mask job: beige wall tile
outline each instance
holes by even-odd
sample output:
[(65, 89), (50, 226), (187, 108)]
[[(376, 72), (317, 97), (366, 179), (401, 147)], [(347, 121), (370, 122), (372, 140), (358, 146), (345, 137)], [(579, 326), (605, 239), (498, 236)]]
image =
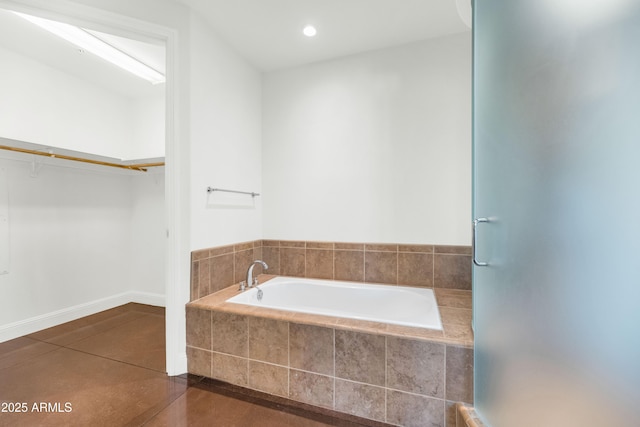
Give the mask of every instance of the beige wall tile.
[(472, 309), (472, 292), (465, 290), (459, 290), (439, 288), (434, 290), (435, 292), (439, 307), (440, 306), (449, 307), (453, 308)]
[(335, 410), (365, 418), (381, 421), (385, 421), (385, 389), (381, 387), (347, 381), (339, 379), (335, 379)]
[(452, 346), (447, 346), (446, 351), (446, 399), (448, 400), (468, 403), (473, 404), (473, 376), (474, 360), (473, 349), (469, 348)]
[(265, 362), (273, 363), (281, 365), (288, 365), (288, 344), (289, 326), (288, 322), (258, 317), (249, 317), (249, 358)]
[(280, 241), (280, 247), (295, 248), (305, 248), (306, 246), (306, 242), (304, 241)]
[(434, 248), (435, 253), (442, 254), (449, 254), (468, 255), (472, 255), (472, 250), (471, 246), (462, 246), (440, 245), (436, 245)]
[(386, 244), (370, 243), (366, 243), (365, 246), (365, 251), (376, 251), (393, 252), (397, 252), (398, 248), (398, 244)]
[(366, 246), (362, 243), (351, 243), (339, 242), (335, 242), (334, 245), (334, 249), (337, 250), (355, 250), (364, 251), (364, 246)]
[(355, 281), (362, 282), (364, 281), (364, 251), (360, 250), (356, 251), (350, 250), (336, 250), (334, 253), (334, 258), (335, 280)]
[(428, 245), (406, 244), (401, 244), (399, 245), (398, 246), (398, 252), (410, 252), (429, 253), (433, 253), (434, 251), (434, 246), (432, 245)]
[[(471, 290), (471, 263), (469, 246), (458, 246), (434, 245), (324, 242), (258, 240), (248, 242), (196, 251), (192, 251), (192, 262), (191, 300), (197, 299), (244, 279), (246, 275), (246, 268), (253, 259), (262, 259), (269, 264), (268, 274), (329, 279), (405, 285)], [(309, 252), (310, 249), (327, 250), (336, 249), (333, 261), (333, 271), (329, 272), (329, 262), (322, 252)], [(428, 270), (429, 263), (424, 264), (415, 260), (425, 258), (409, 254), (430, 254), (435, 251), (431, 275)], [(225, 262), (229, 259), (218, 259), (223, 254), (235, 256), (231, 266)], [(367, 256), (358, 252), (366, 248)], [(260, 274), (261, 267), (256, 266), (255, 271)], [(399, 255), (394, 259), (393, 252)]]
[(248, 386), (248, 359), (242, 358), (220, 353), (212, 352), (212, 378), (218, 379), (229, 383), (241, 386)]
[(209, 249), (203, 249), (199, 250), (196, 250), (191, 252), (191, 262), (195, 261), (210, 257), (209, 256)]
[(332, 280), (334, 276), (333, 254), (333, 250), (315, 249), (306, 249), (305, 263), (306, 261), (305, 272), (306, 277), (313, 278), (327, 279)]
[(334, 375), (334, 329), (315, 326), (291, 323), (290, 326), (289, 352), (290, 356), (290, 367), (332, 376)]
[(444, 323), (449, 324), (463, 326), (470, 326), (472, 318), (472, 310), (468, 309), (451, 307), (439, 307), (440, 314), (442, 319)]
[(210, 248), (208, 257), (214, 257), (226, 254), (232, 254), (234, 251), (234, 246), (232, 245), (229, 245), (225, 246)]
[(233, 248), (234, 252), (239, 253), (237, 252), (242, 252), (253, 249), (254, 247), (254, 243), (255, 242), (252, 241), (248, 242), (244, 242), (233, 245)]
[(467, 290), (471, 290), (471, 277), (472, 265), (471, 256), (457, 255), (442, 255), (436, 254), (434, 257), (434, 287), (439, 288), (443, 288)]
[(444, 344), (422, 341), (404, 339), (393, 337), (387, 337), (387, 387), (408, 392), (440, 398), (444, 398), (445, 362), (445, 348)]
[[(264, 262), (263, 255), (263, 250), (262, 246), (258, 246), (253, 248), (253, 260), (263, 260)], [(260, 265), (256, 265), (256, 270), (259, 266), (261, 274), (265, 272)]]
[(423, 253), (400, 252), (398, 255), (398, 278), (397, 283), (401, 285), (433, 287), (433, 254)]
[(280, 248), (278, 247), (264, 246), (262, 249), (262, 260), (266, 262), (269, 267), (267, 273), (276, 275), (280, 274)]
[(234, 283), (234, 266), (233, 261), (234, 257), (233, 253), (225, 255), (217, 256), (209, 259), (210, 287), (211, 292), (215, 292), (229, 286)]
[(280, 247), (280, 274), (287, 276), (304, 277), (305, 275), (305, 248), (292, 248)]
[[(237, 252), (234, 253), (234, 278), (232, 283), (237, 283), (243, 280), (246, 280), (246, 276), (247, 270), (250, 265), (254, 260), (254, 252), (253, 248), (249, 248), (249, 249)], [(255, 277), (262, 272), (262, 267), (257, 265), (254, 268), (254, 272), (253, 277)]]
[(188, 346), (197, 347), (203, 349), (210, 350), (212, 349), (211, 344), (212, 331), (211, 327), (212, 323), (212, 312), (208, 310), (204, 310), (191, 307), (186, 307), (186, 342)]
[(288, 369), (285, 367), (249, 360), (249, 387), (272, 394), (287, 397), (288, 395)]
[(190, 374), (208, 377), (212, 376), (211, 365), (212, 353), (209, 351), (191, 347), (187, 346), (187, 359), (188, 371)]
[(318, 249), (333, 250), (334, 248), (334, 243), (332, 242), (308, 242), (310, 241), (306, 242), (306, 248), (309, 249)]
[(410, 394), (392, 390), (387, 390), (387, 417), (386, 422), (407, 427), (444, 427), (445, 419), (445, 414), (444, 401), (442, 400)]
[(212, 311), (212, 350), (218, 352), (229, 354), (242, 357), (248, 357), (248, 320), (246, 316), (217, 311)]
[(199, 261), (192, 261), (191, 265), (190, 288), (190, 301), (200, 298), (199, 289)]
[(329, 408), (333, 408), (334, 394), (334, 378), (332, 377), (291, 369), (289, 373), (289, 397), (294, 400), (307, 403), (318, 406)]
[(397, 284), (397, 252), (373, 252), (365, 251), (365, 282), (392, 284)]
[(385, 386), (385, 337), (383, 336), (343, 330), (335, 330), (335, 376), (344, 379), (382, 386)]
[(473, 331), (471, 328), (471, 323), (466, 325), (448, 324), (444, 324), (445, 338), (455, 340), (463, 345), (473, 346), (474, 340), (474, 336)]
[(210, 278), (210, 259), (204, 259), (199, 261), (198, 262), (199, 266), (198, 271), (198, 282), (199, 284), (198, 289), (198, 293), (196, 299), (203, 297), (211, 293)]

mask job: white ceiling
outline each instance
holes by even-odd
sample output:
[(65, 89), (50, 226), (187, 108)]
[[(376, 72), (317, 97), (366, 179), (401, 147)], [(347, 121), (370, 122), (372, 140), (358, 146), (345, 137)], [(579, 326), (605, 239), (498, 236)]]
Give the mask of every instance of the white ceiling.
[[(459, 8), (463, 17), (470, 11), (470, 0), (175, 0), (185, 4), (201, 15), (217, 34), (225, 40), (252, 64), (262, 71), (270, 71), (377, 49), (410, 43), (416, 41), (470, 30), (458, 13)], [(88, 53), (80, 53), (76, 47), (8, 11), (0, 9), (0, 46), (131, 98), (137, 98), (156, 95), (159, 90), (164, 90), (164, 83), (155, 86)], [(142, 55), (147, 63), (160, 71), (164, 68), (164, 46), (111, 36), (109, 42), (135, 56)], [(319, 29), (316, 37), (308, 38), (302, 35), (302, 27), (311, 23)]]
[[(417, 41), (471, 30), (464, 24), (457, 10), (459, 6), (463, 16), (470, 11), (470, 0), (178, 0), (202, 15), (214, 30), (251, 63), (262, 71), (269, 71)], [(315, 25), (319, 33), (313, 39), (302, 36), (302, 28), (308, 24)]]

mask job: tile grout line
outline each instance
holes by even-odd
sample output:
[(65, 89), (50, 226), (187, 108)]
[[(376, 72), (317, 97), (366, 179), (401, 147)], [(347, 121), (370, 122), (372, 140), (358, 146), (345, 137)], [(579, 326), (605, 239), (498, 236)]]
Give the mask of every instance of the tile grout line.
[(397, 246), (396, 255), (396, 278), (395, 283), (396, 285), (400, 285), (399, 280), (400, 282), (399, 275), (399, 270), (400, 272), (399, 263), (399, 246)]
[(252, 384), (251, 372), (250, 351), (250, 326), (251, 316), (242, 316), (246, 318), (246, 336), (247, 340), (246, 343), (247, 347), (246, 349), (247, 369), (247, 381), (248, 385)]
[(384, 337), (385, 341), (385, 387), (384, 385), (385, 392), (384, 394), (385, 398), (384, 405), (384, 418), (385, 422), (388, 422), (388, 416), (387, 412), (388, 404), (388, 337), (386, 336)]
[(363, 245), (363, 252), (362, 275), (362, 282), (365, 283), (367, 275), (366, 274), (366, 265), (367, 253), (367, 249), (366, 245)]
[(435, 258), (436, 254), (435, 253), (435, 248), (431, 258), (432, 277), (432, 288), (434, 289), (436, 288), (435, 283)]
[(446, 422), (446, 412), (447, 390), (447, 350), (448, 346), (444, 344), (443, 371), (443, 393), (444, 407), (444, 411), (443, 426)]
[(332, 336), (333, 340), (332, 343), (333, 349), (332, 353), (333, 365), (332, 379), (333, 383), (333, 405), (332, 407), (335, 411), (336, 407), (336, 400), (337, 396), (336, 385), (336, 332), (335, 328), (332, 328), (333, 333)]
[(213, 346), (213, 328), (214, 330), (213, 323), (213, 311), (208, 311), (209, 315), (210, 343), (209, 342), (210, 349), (207, 351), (211, 352), (210, 357), (210, 368), (211, 373), (212, 377), (214, 373)]
[(336, 255), (335, 242), (333, 242), (331, 247), (332, 247), (331, 251), (332, 255), (332, 280), (336, 280), (336, 269), (335, 265)]
[(288, 396), (290, 399), (291, 395), (291, 371), (290, 350), (290, 328), (291, 322), (287, 321), (287, 368)]

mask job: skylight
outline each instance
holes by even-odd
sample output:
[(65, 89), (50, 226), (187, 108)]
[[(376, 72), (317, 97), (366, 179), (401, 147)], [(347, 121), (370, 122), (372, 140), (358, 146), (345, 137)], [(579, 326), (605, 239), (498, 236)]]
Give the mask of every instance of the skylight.
[(165, 83), (165, 76), (161, 73), (119, 49), (114, 47), (82, 28), (67, 24), (17, 12), (13, 13), (61, 38), (75, 45), (83, 51), (89, 52), (129, 72), (154, 84)]

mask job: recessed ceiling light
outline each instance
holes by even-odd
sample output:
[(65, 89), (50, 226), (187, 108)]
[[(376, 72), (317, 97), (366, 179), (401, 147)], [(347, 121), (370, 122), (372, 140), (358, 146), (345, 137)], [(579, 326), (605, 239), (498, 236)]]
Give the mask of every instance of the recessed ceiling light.
[(317, 33), (317, 31), (315, 27), (311, 25), (306, 25), (303, 30), (303, 34), (308, 37), (314, 37)]

